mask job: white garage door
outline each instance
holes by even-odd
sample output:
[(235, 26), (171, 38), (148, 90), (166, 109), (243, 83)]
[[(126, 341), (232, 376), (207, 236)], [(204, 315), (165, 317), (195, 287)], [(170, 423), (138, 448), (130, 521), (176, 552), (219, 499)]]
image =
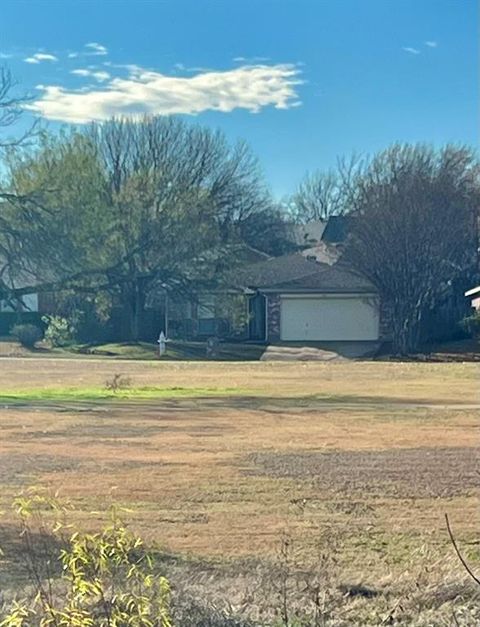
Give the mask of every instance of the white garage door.
[(342, 341), (366, 341), (379, 339), (379, 323), (378, 306), (373, 298), (353, 296), (329, 297), (304, 297), (282, 296), (281, 301), (281, 339), (287, 341)]

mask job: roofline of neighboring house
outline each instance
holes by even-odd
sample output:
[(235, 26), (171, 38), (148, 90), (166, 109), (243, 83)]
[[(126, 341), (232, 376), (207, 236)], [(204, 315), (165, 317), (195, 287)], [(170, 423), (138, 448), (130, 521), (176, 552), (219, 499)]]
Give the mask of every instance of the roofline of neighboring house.
[(299, 288), (296, 289), (292, 288), (264, 288), (258, 287), (257, 291), (267, 294), (310, 294), (339, 294), (352, 295), (373, 296), (378, 297), (378, 292), (372, 290), (371, 288), (363, 290), (358, 288), (354, 289), (341, 289)]
[(465, 296), (471, 296), (480, 293), (480, 285), (469, 290), (464, 293)]
[(314, 294), (334, 294), (357, 295), (378, 297), (378, 293), (370, 288), (362, 290), (361, 288), (351, 289), (297, 288), (266, 288), (250, 286), (246, 287), (218, 289), (204, 289), (196, 292), (197, 295), (206, 294), (242, 294), (248, 296), (252, 296), (259, 292), (265, 294)]
[(249, 245), (246, 245), (246, 248), (257, 254), (265, 259), (265, 261), (273, 258), (271, 254), (270, 256), (269, 254), (254, 247)]

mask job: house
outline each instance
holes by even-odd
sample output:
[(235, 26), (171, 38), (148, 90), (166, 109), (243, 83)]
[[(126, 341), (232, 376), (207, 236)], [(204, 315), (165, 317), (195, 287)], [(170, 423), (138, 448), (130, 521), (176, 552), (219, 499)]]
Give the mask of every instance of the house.
[(2, 273), (1, 287), (5, 290), (14, 289), (25, 289), (31, 286), (31, 290), (21, 296), (19, 300), (0, 299), (0, 336), (8, 335), (12, 326), (21, 322), (42, 325), (41, 319), (43, 313), (49, 312), (50, 302), (50, 296), (44, 293), (37, 293), (35, 287), (38, 283), (37, 279), (30, 273), (26, 271), (18, 272), (13, 275), (11, 271), (7, 271), (5, 262), (0, 257), (0, 266)]
[(327, 220), (318, 220), (305, 224), (291, 226), (290, 231), (291, 241), (305, 257), (330, 265), (337, 263), (341, 256), (345, 242), (350, 232), (353, 217), (345, 215), (330, 215)]
[[(316, 342), (343, 341), (376, 342), (385, 338), (385, 325), (381, 317), (381, 309), (377, 291), (369, 281), (340, 262), (334, 265), (318, 262), (299, 253), (272, 258), (236, 269), (230, 278), (229, 294), (238, 298), (245, 313), (245, 325), (238, 339), (269, 343), (281, 341), (290, 342)], [(191, 305), (187, 312), (190, 337), (203, 337), (214, 334), (229, 335), (230, 320), (220, 315), (216, 299), (221, 293), (210, 292), (199, 296), (195, 307)], [(169, 311), (169, 318), (175, 327), (175, 313)]]
[(329, 341), (377, 341), (380, 337), (380, 309), (377, 291), (369, 281), (340, 263), (329, 265), (297, 254), (271, 259), (238, 272), (237, 282), (250, 292), (249, 309), (255, 324), (250, 323), (250, 338), (272, 342), (279, 341), (306, 342)]
[(477, 287), (472, 288), (465, 292), (465, 296), (470, 298), (471, 300), (471, 305), (476, 311), (480, 312), (480, 285), (476, 286)]
[(328, 222), (321, 220), (316, 220), (305, 224), (290, 224), (288, 232), (290, 241), (298, 248), (308, 248), (317, 245), (322, 239), (323, 234)]
[(344, 243), (349, 235), (351, 230), (352, 224), (355, 219), (355, 217), (351, 215), (333, 215), (328, 218), (322, 234), (322, 241), (326, 243), (338, 245)]

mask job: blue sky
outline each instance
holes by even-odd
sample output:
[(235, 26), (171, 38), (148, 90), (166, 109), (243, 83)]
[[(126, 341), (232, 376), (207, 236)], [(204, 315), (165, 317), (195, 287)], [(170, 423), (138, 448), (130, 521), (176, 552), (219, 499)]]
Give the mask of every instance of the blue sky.
[(476, 0), (127, 0), (40, 1), (1, 0), (0, 62), (8, 65), (23, 87), (35, 95), (33, 109), (54, 127), (63, 121), (81, 123), (92, 118), (103, 119), (112, 114), (147, 112), (182, 114), (195, 121), (223, 129), (230, 139), (246, 139), (260, 159), (272, 189), (279, 196), (291, 192), (307, 170), (324, 169), (334, 165), (337, 155), (377, 151), (396, 141), (457, 142), (476, 143), (478, 138), (478, 6)]

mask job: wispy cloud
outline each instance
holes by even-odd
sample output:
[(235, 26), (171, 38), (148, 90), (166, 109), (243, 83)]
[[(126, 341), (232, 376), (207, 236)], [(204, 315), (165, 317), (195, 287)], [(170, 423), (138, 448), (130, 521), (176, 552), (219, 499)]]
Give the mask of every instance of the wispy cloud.
[(108, 53), (108, 49), (103, 45), (97, 42), (92, 42), (85, 44), (83, 49), (78, 51), (73, 51), (69, 52), (67, 56), (70, 59), (88, 56), (106, 56)]
[(413, 55), (418, 55), (422, 52), (419, 49), (411, 47), (404, 47), (401, 49), (406, 52)]
[(103, 82), (111, 78), (111, 76), (108, 72), (101, 70), (95, 70), (83, 68), (78, 68), (80, 69), (75, 69), (70, 72), (71, 74), (76, 75), (83, 77), (91, 77), (100, 82)]
[(258, 56), (246, 57), (242, 56), (238, 56), (233, 58), (234, 63), (261, 63), (270, 61), (269, 57)]
[(108, 54), (108, 49), (103, 45), (96, 42), (93, 42), (85, 44), (85, 48), (88, 49), (87, 55), (88, 54), (96, 56), (104, 56)]
[(424, 42), (426, 46), (432, 48), (436, 48), (438, 47), (438, 43), (435, 41), (429, 40)]
[(55, 55), (47, 53), (38, 52), (29, 57), (24, 58), (24, 62), (31, 64), (38, 64), (44, 61), (53, 62), (59, 61)]
[[(135, 117), (144, 114), (195, 114), (210, 110), (226, 112), (239, 108), (258, 113), (263, 107), (272, 106), (278, 109), (286, 109), (300, 105), (296, 88), (302, 82), (298, 67), (291, 64), (244, 66), (232, 70), (203, 72), (189, 77), (171, 76), (130, 65), (127, 77), (113, 77), (101, 87), (77, 90), (68, 89), (59, 85), (39, 86), (43, 93), (39, 99), (28, 105), (29, 109), (46, 118), (74, 123), (86, 123), (93, 120), (105, 120), (113, 116), (124, 115)], [(83, 71), (81, 76), (88, 76)]]
[(0, 59), (9, 59), (13, 57), (13, 55), (8, 53), (0, 52)]
[(186, 66), (182, 63), (175, 63), (173, 67), (174, 67), (174, 69), (180, 72), (193, 73), (199, 73), (215, 71), (211, 68), (202, 66), (196, 66), (190, 67)]

